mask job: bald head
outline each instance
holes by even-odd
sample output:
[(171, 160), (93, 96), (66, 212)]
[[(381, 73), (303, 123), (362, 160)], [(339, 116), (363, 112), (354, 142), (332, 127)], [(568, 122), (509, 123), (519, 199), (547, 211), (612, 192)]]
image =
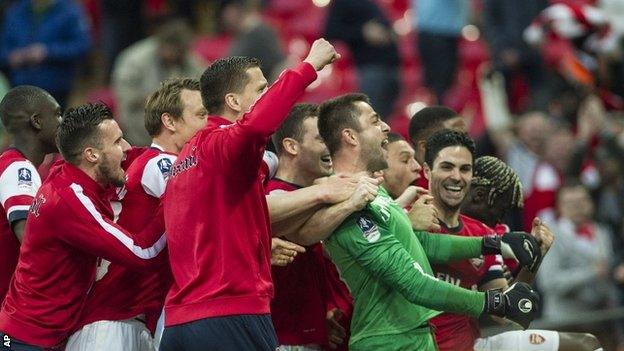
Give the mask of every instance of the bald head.
[(54, 110), (58, 108), (58, 104), (55, 100), (49, 93), (42, 89), (34, 86), (22, 85), (24, 86), (18, 86), (10, 90), (4, 97), (0, 103), (0, 117), (3, 124), (10, 134), (14, 134), (29, 128), (30, 120), (31, 116), (47, 112), (46, 110)]

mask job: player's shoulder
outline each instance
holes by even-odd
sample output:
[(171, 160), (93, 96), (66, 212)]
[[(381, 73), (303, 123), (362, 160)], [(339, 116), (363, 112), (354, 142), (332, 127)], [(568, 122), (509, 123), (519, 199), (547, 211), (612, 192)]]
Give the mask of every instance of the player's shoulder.
[(176, 155), (164, 152), (154, 148), (149, 148), (134, 160), (127, 171), (128, 177), (141, 177), (145, 172), (165, 173), (169, 173), (173, 164), (176, 159)]
[(495, 231), (484, 223), (476, 219), (469, 217), (465, 215), (460, 215), (460, 219), (462, 223), (462, 232), (467, 235), (477, 236), (481, 236), (491, 234), (495, 234)]
[(265, 184), (265, 194), (275, 194), (294, 191), (299, 189), (301, 187), (278, 178), (272, 178)]

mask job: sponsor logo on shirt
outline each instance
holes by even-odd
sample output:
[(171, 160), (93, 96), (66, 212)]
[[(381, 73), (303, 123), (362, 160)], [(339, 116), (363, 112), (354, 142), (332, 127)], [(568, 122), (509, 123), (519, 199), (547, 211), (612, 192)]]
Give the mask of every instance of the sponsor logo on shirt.
[(21, 168), (19, 169), (18, 170), (18, 186), (32, 186), (32, 174), (30, 170), (26, 168)]
[(30, 212), (31, 213), (37, 217), (39, 216), (39, 212), (41, 207), (46, 201), (45, 197), (41, 194), (39, 196), (34, 199), (31, 205), (29, 210)]
[(376, 242), (380, 237), (380, 233), (376, 224), (370, 219), (364, 216), (358, 217), (357, 223), (358, 227), (362, 230), (364, 238), (370, 243)]
[(198, 165), (198, 161), (195, 155), (196, 147), (191, 150), (191, 154), (183, 159), (176, 162), (172, 167), (171, 173), (170, 177), (175, 177), (181, 173), (190, 169)]
[(484, 261), (482, 257), (480, 258), (475, 258), (469, 259), (469, 260), (471, 264), (476, 270), (480, 270), (483, 267)]
[(167, 158), (163, 158), (157, 162), (157, 165), (160, 171), (166, 179), (170, 176), (171, 172), (172, 164), (171, 160)]

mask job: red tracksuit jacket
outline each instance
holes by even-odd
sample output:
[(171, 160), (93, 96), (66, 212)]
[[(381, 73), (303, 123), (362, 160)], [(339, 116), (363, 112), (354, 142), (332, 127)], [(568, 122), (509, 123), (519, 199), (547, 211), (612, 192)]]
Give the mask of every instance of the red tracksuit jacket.
[(184, 146), (175, 164), (163, 199), (170, 265), (175, 279), (165, 301), (165, 324), (170, 326), (211, 317), (245, 314), (267, 314), (273, 292), (270, 263), (270, 225), (262, 181), (265, 175), (261, 170), (264, 148), (271, 134), (279, 127), (293, 105), (316, 76), (315, 70), (307, 63), (302, 63), (296, 69), (285, 71), (280, 77), (242, 118), (234, 123), (212, 115), (206, 128), (200, 131)]

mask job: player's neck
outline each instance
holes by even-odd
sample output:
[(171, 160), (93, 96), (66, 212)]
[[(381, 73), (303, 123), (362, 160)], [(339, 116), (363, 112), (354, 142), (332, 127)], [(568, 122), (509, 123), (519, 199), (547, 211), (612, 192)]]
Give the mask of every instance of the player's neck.
[(14, 147), (22, 153), (26, 159), (28, 159), (31, 163), (37, 167), (42, 163), (45, 157), (46, 153), (45, 147), (40, 143), (35, 140), (19, 135), (12, 135), (11, 138), (12, 142), (12, 146)]
[(310, 178), (300, 173), (295, 165), (288, 161), (284, 161), (280, 158), (280, 163), (277, 171), (275, 177), (287, 182), (293, 184), (303, 187), (306, 187), (312, 185), (314, 179), (307, 179)]
[(454, 228), (460, 225), (459, 220), (460, 213), (459, 209), (455, 210), (449, 209), (447, 207), (440, 203), (434, 197), (433, 204), (436, 209), (438, 213), (438, 219), (444, 223), (448, 228)]
[(345, 152), (340, 152), (333, 156), (332, 157), (332, 161), (334, 168), (335, 174), (344, 174), (346, 175), (359, 173), (368, 171), (366, 165), (361, 162), (361, 158), (357, 155), (349, 154)]
[(176, 155), (180, 153), (181, 147), (178, 147), (174, 139), (171, 135), (166, 135), (160, 134), (152, 139), (152, 143), (157, 145), (161, 147), (165, 152), (176, 154)]

